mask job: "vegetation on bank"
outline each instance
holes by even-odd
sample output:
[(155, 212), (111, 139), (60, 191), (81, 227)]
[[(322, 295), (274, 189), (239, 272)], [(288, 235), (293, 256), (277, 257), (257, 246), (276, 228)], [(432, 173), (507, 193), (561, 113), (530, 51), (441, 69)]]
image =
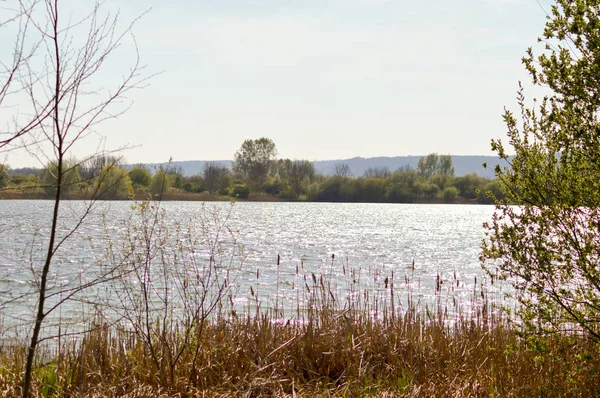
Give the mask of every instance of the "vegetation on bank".
[[(595, 396), (599, 395), (600, 367), (598, 346), (582, 338), (559, 335), (548, 338), (544, 347), (528, 347), (508, 325), (481, 318), (473, 322), (464, 318), (452, 327), (430, 320), (422, 313), (409, 313), (397, 319), (379, 323), (352, 312), (344, 315), (329, 311), (320, 311), (306, 323), (282, 324), (272, 317), (258, 316), (219, 320), (204, 326), (202, 337), (197, 340), (200, 349), (195, 359), (192, 352), (185, 352), (171, 379), (166, 365), (160, 369), (155, 368), (139, 336), (121, 332), (102, 324), (83, 338), (80, 345), (65, 345), (61, 350), (44, 353), (44, 363), (35, 369), (33, 395), (43, 397), (91, 397), (246, 396), (383, 396), (430, 397), (536, 397)], [(0, 395), (9, 397), (18, 395), (24, 347), (12, 345), (0, 351)], [(182, 337), (172, 330), (163, 338), (172, 342)], [(161, 351), (166, 348), (159, 342), (156, 349)], [(191, 368), (197, 369), (196, 374), (190, 375)]]
[[(362, 289), (358, 277), (361, 270), (346, 268), (346, 275), (342, 279), (312, 274), (298, 274), (299, 284), (289, 287), (293, 304), (261, 310), (263, 300), (271, 293), (258, 290), (261, 282), (257, 277), (247, 307), (243, 312), (235, 308), (228, 294), (222, 296), (211, 317), (200, 322), (172, 321), (173, 314), (133, 318), (133, 324), (109, 323), (99, 313), (96, 323), (75, 342), (62, 338), (63, 346), (40, 351), (33, 379), (33, 395), (44, 397), (88, 396), (92, 397), (205, 396), (342, 396), (470, 397), (595, 396), (600, 393), (600, 354), (598, 345), (583, 336), (562, 333), (548, 336), (534, 343), (525, 339), (491, 303), (485, 285), (475, 287), (469, 298), (458, 299), (452, 288), (466, 283), (454, 277), (447, 280), (438, 278), (430, 307), (418, 302), (412, 290), (415, 281), (408, 276), (396, 281), (393, 274), (381, 269), (362, 270), (362, 278), (375, 280), (377, 289)], [(0, 391), (3, 396), (19, 395), (25, 346), (18, 342), (0, 347)], [(334, 285), (345, 285), (342, 293)], [(278, 294), (285, 288), (278, 285)]]
[[(316, 175), (312, 162), (304, 160), (294, 161), (287, 159), (268, 159), (256, 170), (252, 170), (247, 161), (242, 167), (239, 159), (233, 171), (214, 163), (208, 163), (200, 175), (184, 176), (181, 169), (174, 167), (165, 167), (150, 171), (142, 165), (127, 169), (117, 158), (109, 157), (83, 162), (71, 160), (69, 170), (64, 176), (63, 199), (83, 199), (97, 197), (104, 199), (142, 199), (160, 196), (164, 200), (227, 200), (231, 197), (246, 200), (267, 200), (329, 202), (406, 203), (494, 203), (487, 193), (492, 193), (498, 198), (503, 197), (498, 181), (484, 178), (474, 173), (456, 178), (450, 156), (432, 154), (422, 158), (417, 169), (405, 167), (392, 172), (386, 168), (370, 168), (361, 177), (352, 177), (346, 164), (337, 165), (335, 176)], [(34, 169), (12, 169), (0, 164), (0, 198), (53, 198), (56, 168), (50, 165), (44, 170)], [(260, 143), (270, 142), (274, 146), (269, 139), (247, 140)]]

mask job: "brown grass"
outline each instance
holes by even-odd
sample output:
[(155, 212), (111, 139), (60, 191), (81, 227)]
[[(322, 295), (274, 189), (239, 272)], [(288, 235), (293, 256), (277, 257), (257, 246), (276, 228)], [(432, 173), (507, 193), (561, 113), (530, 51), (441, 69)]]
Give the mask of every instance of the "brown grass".
[[(374, 300), (364, 291), (350, 299), (333, 292), (322, 276), (313, 276), (301, 290), (292, 317), (282, 318), (278, 307), (269, 310), (249, 309), (242, 316), (225, 306), (210, 322), (194, 326), (196, 340), (183, 351), (176, 369), (158, 366), (150, 358), (147, 344), (140, 334), (99, 323), (94, 331), (86, 333), (78, 344), (61, 347), (60, 356), (54, 352), (42, 353), (35, 374), (35, 396), (91, 397), (244, 396), (346, 396), (466, 397), (597, 396), (600, 392), (600, 363), (597, 346), (582, 337), (561, 335), (544, 338), (538, 345), (527, 344), (498, 312), (491, 307), (482, 292), (474, 292), (468, 307), (476, 309), (467, 315), (457, 307), (451, 316), (436, 286), (437, 299), (434, 308), (419, 308), (408, 293), (405, 310), (393, 305), (393, 280)], [(13, 344), (0, 349), (0, 396), (12, 396), (18, 394), (25, 347), (21, 344)], [(181, 325), (172, 325), (171, 333), (154, 340), (154, 350), (167, 357), (182, 333)], [(193, 366), (195, 347), (199, 353)]]

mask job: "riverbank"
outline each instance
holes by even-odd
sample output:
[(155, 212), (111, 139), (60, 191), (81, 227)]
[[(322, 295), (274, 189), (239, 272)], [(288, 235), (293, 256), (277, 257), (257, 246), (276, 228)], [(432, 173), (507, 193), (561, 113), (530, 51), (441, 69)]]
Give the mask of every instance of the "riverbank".
[[(385, 396), (436, 397), (521, 396), (525, 397), (596, 396), (600, 393), (598, 347), (582, 339), (561, 335), (545, 339), (542, 346), (529, 346), (504, 322), (484, 316), (472, 321), (465, 319), (450, 327), (440, 322), (438, 317), (412, 313), (376, 322), (367, 315), (349, 312), (336, 313), (324, 311), (304, 323), (298, 322), (281, 323), (272, 317), (261, 316), (224, 319), (197, 327), (189, 349), (183, 350), (176, 366), (169, 366), (177, 355), (184, 336), (174, 330), (165, 334), (157, 329), (153, 349), (163, 359), (157, 363), (139, 335), (121, 332), (104, 324), (85, 336), (80, 346), (63, 348), (45, 356), (44, 362), (35, 369), (36, 396), (150, 397), (185, 396)], [(22, 358), (25, 346), (0, 350), (0, 388), (3, 396), (17, 396), (23, 367)]]
[[(357, 203), (353, 202), (336, 201), (334, 202), (326, 201), (312, 201), (304, 197), (294, 199), (263, 193), (252, 193), (246, 198), (235, 198), (225, 195), (210, 194), (206, 192), (198, 193), (187, 192), (180, 190), (173, 190), (160, 196), (150, 194), (146, 191), (136, 191), (131, 197), (124, 199), (117, 199), (105, 198), (105, 200), (146, 200), (150, 198), (163, 201), (188, 201), (209, 202), (220, 201), (227, 202), (233, 200), (244, 202), (295, 202), (318, 203)], [(29, 190), (5, 189), (0, 191), (0, 200), (52, 200), (55, 199), (43, 191), (37, 190)], [(395, 202), (398, 203), (433, 204), (490, 204), (473, 199), (465, 199), (460, 197), (450, 201), (444, 201), (443, 198), (423, 199), (410, 202)], [(78, 194), (65, 195), (64, 200), (89, 200), (89, 196)], [(389, 202), (367, 202), (370, 203), (391, 203)]]
[[(528, 397), (597, 396), (600, 392), (600, 354), (597, 344), (580, 336), (564, 333), (524, 340), (508, 318), (490, 304), (484, 291), (475, 290), (468, 301), (461, 303), (441, 295), (441, 284), (436, 288), (437, 300), (433, 306), (422, 306), (408, 290), (406, 307), (399, 307), (392, 279), (382, 280), (382, 290), (369, 296), (364, 290), (345, 298), (333, 293), (326, 278), (312, 274), (299, 289), (295, 315), (282, 318), (279, 308), (261, 309), (258, 291), (252, 291), (256, 306), (240, 315), (233, 308), (230, 296), (223, 296), (209, 318), (174, 318), (170, 316), (131, 319), (127, 322), (109, 324), (100, 316), (77, 340), (62, 338), (51, 349), (41, 350), (34, 374), (34, 395), (46, 397), (180, 397), (193, 396), (236, 397), (391, 396), (420, 397)], [(26, 344), (15, 341), (0, 348), (0, 390), (2, 396), (18, 396)]]

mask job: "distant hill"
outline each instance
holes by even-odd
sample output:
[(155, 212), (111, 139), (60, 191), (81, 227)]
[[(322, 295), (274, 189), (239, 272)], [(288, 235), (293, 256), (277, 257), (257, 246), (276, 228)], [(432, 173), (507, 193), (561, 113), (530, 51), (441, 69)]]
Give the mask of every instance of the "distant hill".
[[(316, 172), (326, 175), (332, 175), (337, 164), (343, 163), (348, 164), (352, 176), (362, 176), (368, 168), (387, 167), (390, 171), (394, 171), (402, 167), (408, 166), (414, 169), (417, 167), (418, 161), (422, 156), (399, 156), (395, 157), (378, 157), (368, 158), (356, 157), (349, 159), (314, 161)], [(456, 176), (462, 176), (472, 173), (476, 173), (483, 177), (494, 178), (494, 166), (500, 163), (497, 156), (452, 156)], [(184, 175), (188, 176), (202, 173), (204, 165), (207, 161), (198, 161), (176, 161), (172, 162), (172, 167), (181, 167)], [(228, 160), (217, 160), (216, 163), (226, 167), (231, 168), (232, 161)], [(145, 166), (157, 167), (161, 164), (148, 164)], [(483, 167), (483, 163), (487, 163), (487, 169)]]
[[(201, 174), (206, 163), (215, 163), (228, 168), (231, 169), (232, 165), (232, 160), (219, 160), (211, 161), (196, 160), (192, 161), (173, 161), (170, 165), (171, 169), (180, 168), (183, 170), (183, 176), (190, 176), (194, 175)], [(154, 172), (154, 170), (161, 166), (167, 166), (168, 163), (149, 163), (143, 164), (145, 167), (150, 169), (150, 171)], [(140, 165), (139, 163), (134, 165), (129, 165), (129, 167), (134, 167)]]
[[(387, 167), (390, 171), (394, 171), (399, 168), (407, 166), (415, 170), (419, 160), (422, 156), (399, 156), (397, 157), (379, 157), (367, 158), (357, 157), (349, 159), (339, 160), (315, 161), (315, 167), (318, 172), (327, 175), (333, 174), (337, 164), (344, 163), (348, 165), (353, 176), (362, 176), (368, 168)], [(463, 176), (472, 173), (476, 173), (481, 176), (488, 178), (494, 178), (494, 169), (496, 165), (500, 163), (497, 156), (454, 156), (453, 154), (452, 159), (456, 176)], [(484, 163), (487, 163), (487, 168), (482, 167)]]

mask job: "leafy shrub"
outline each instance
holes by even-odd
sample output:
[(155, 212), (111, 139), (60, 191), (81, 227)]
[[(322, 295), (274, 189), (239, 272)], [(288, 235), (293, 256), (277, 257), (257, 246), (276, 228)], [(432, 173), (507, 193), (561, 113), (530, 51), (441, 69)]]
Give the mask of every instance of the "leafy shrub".
[(245, 184), (235, 184), (230, 190), (230, 196), (243, 199), (247, 199), (249, 196), (250, 191), (249, 187)]

